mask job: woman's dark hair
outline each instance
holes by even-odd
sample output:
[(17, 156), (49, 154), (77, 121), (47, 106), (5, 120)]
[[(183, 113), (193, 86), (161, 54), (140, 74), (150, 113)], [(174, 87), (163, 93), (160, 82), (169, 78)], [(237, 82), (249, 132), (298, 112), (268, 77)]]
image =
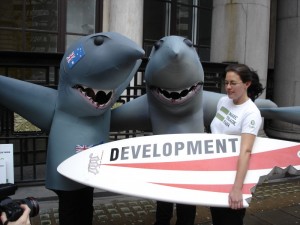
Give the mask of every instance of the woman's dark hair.
[(239, 75), (243, 83), (250, 81), (251, 83), (247, 90), (248, 97), (253, 101), (261, 95), (264, 89), (262, 85), (259, 80), (259, 76), (258, 76), (257, 72), (249, 68), (247, 65), (243, 64), (230, 64), (232, 65), (228, 65), (225, 69), (225, 72), (234, 72)]

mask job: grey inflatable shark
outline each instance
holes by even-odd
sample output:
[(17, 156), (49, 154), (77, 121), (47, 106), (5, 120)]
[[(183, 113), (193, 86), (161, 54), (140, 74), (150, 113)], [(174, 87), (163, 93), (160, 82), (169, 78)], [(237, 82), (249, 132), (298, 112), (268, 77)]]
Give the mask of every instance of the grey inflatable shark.
[(160, 39), (153, 47), (148, 64), (145, 71), (146, 88), (150, 119), (153, 132), (155, 134), (185, 133), (192, 132), (204, 132), (203, 119), (203, 114), (202, 99), (204, 79), (204, 72), (198, 56), (191, 41), (182, 37), (176, 36), (170, 36)]
[[(153, 135), (164, 134), (193, 133), (200, 133), (204, 132), (203, 114), (203, 94), (204, 72), (197, 53), (191, 41), (185, 38), (177, 36), (168, 36), (157, 41), (152, 49), (145, 72), (146, 88), (148, 107)], [(185, 221), (183, 214), (188, 214), (192, 219), (196, 210), (196, 206), (177, 204), (176, 208), (177, 214), (177, 223), (182, 224), (182, 221)], [(171, 211), (174, 205), (159, 201), (158, 200), (157, 205), (158, 215), (161, 208), (165, 211), (167, 206)], [(163, 222), (157, 217), (157, 223)], [(172, 217), (172, 213), (168, 216)]]
[(204, 72), (198, 56), (190, 40), (184, 38), (179, 36), (167, 36), (156, 42), (152, 49), (145, 72), (146, 88), (147, 94), (130, 101), (112, 111), (111, 130), (123, 130), (132, 129), (153, 131), (154, 134), (181, 133), (204, 132), (203, 111), (203, 94)]
[[(154, 131), (155, 134), (164, 133), (181, 133), (177, 131), (190, 130), (186, 132), (192, 132), (198, 129), (203, 130), (203, 127), (209, 128), (211, 122), (215, 116), (217, 104), (219, 100), (224, 94), (206, 91), (202, 91), (203, 77), (203, 70), (197, 54), (192, 53), (191, 45), (183, 42), (189, 42), (185, 39), (177, 36), (169, 36), (163, 38), (154, 45), (151, 53), (149, 62), (146, 67), (145, 76), (147, 93), (113, 110), (112, 109), (111, 131), (130, 130), (135, 130)], [(275, 103), (267, 99), (256, 99), (255, 103), (261, 111), (263, 117), (271, 119), (276, 119), (297, 124), (300, 124), (299, 115), (300, 111), (300, 107), (282, 108), (278, 108)]]
[[(156, 42), (152, 49), (145, 72), (146, 88), (146, 94), (131, 101), (113, 110), (112, 113), (111, 130), (123, 130), (132, 129), (153, 131), (154, 134), (204, 132), (204, 119), (203, 111), (209, 111), (209, 116), (212, 108), (205, 109), (204, 105), (206, 97), (203, 96), (204, 72), (198, 55), (193, 46), (192, 41), (179, 36), (167, 36)], [(220, 94), (215, 93), (217, 97)], [(208, 106), (210, 102), (207, 102)]]
[(139, 68), (144, 52), (139, 46), (129, 39), (120, 34), (111, 32), (90, 35), (82, 38), (71, 46), (65, 53), (60, 66), (60, 76), (58, 90), (51, 89), (27, 82), (21, 81), (6, 77), (0, 75), (0, 104), (19, 114), (43, 130), (50, 132), (49, 137), (47, 156), (47, 168), (46, 187), (50, 189), (61, 190), (75, 190), (85, 186), (72, 181), (59, 174), (56, 168), (62, 161), (75, 154), (79, 151), (89, 146), (95, 145), (108, 141), (109, 135), (111, 108)]

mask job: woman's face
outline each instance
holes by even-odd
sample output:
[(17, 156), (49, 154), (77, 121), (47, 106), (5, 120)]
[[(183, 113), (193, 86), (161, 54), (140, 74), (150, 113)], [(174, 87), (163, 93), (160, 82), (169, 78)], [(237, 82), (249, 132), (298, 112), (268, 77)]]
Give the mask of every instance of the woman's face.
[(247, 88), (250, 86), (250, 82), (243, 83), (238, 74), (232, 71), (230, 71), (226, 73), (225, 84), (225, 89), (229, 98), (232, 99), (235, 104), (241, 104), (248, 100), (247, 92)]

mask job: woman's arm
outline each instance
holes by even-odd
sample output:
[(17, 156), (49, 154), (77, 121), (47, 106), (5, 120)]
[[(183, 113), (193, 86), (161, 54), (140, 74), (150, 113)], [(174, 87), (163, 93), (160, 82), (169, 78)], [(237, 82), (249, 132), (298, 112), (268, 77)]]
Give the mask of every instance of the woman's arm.
[(236, 209), (243, 208), (242, 195), (242, 190), (244, 182), (245, 177), (247, 173), (250, 159), (251, 153), (256, 136), (252, 134), (244, 133), (242, 134), (241, 135), (241, 143), (240, 152), (237, 164), (237, 170), (234, 184), (233, 185), (231, 192), (229, 194), (229, 205), (232, 209)]

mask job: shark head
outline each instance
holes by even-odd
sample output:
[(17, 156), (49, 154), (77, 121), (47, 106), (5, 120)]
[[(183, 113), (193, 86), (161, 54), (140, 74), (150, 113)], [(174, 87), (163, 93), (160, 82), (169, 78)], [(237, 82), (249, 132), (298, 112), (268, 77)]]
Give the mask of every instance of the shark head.
[(58, 89), (58, 102), (57, 107), (61, 110), (66, 111), (78, 116), (95, 116), (100, 115), (109, 110), (116, 101), (127, 86), (137, 70), (144, 55), (144, 50), (131, 40), (121, 34), (113, 32), (106, 32), (89, 35), (82, 38), (68, 48), (63, 57), (60, 68), (60, 77)]
[(147, 86), (147, 93), (153, 100), (161, 103), (166, 106), (179, 106), (185, 104), (195, 98), (203, 89), (204, 75), (202, 66), (198, 55), (193, 46), (192, 42), (184, 37), (176, 36), (167, 36), (156, 42), (153, 46), (145, 72), (145, 78)]

